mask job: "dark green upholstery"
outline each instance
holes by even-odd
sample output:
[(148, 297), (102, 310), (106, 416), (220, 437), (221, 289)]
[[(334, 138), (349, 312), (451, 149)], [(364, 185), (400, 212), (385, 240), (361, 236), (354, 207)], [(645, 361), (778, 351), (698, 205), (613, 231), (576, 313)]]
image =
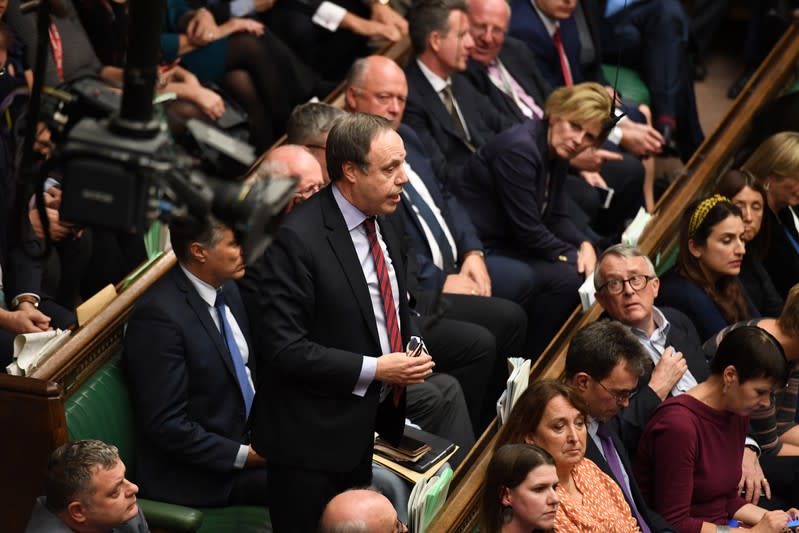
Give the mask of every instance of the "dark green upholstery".
[[(93, 438), (118, 446), (121, 457), (129, 472), (134, 472), (135, 463), (133, 415), (125, 379), (121, 369), (121, 356), (117, 353), (65, 402), (65, 411), (69, 440)], [(160, 528), (179, 533), (272, 533), (268, 512), (265, 508), (244, 506), (220, 508), (198, 509), (142, 499), (138, 500), (151, 528)]]
[[(650, 105), (651, 99), (649, 90), (636, 71), (626, 67), (619, 67), (618, 85), (616, 90), (625, 98), (643, 104)], [(602, 68), (605, 78), (611, 86), (615, 84), (617, 67), (613, 65), (602, 64)]]

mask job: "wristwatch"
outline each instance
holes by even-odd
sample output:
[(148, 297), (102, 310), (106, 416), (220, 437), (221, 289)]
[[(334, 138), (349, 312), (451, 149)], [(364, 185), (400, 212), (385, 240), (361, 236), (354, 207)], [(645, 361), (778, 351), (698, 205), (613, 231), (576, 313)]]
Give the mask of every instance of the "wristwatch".
[(12, 309), (17, 309), (21, 303), (25, 302), (30, 303), (34, 305), (34, 307), (38, 308), (40, 302), (40, 298), (38, 295), (31, 293), (23, 293), (18, 295), (12, 299), (10, 304)]
[(464, 259), (472, 255), (478, 255), (483, 258), (485, 258), (485, 254), (482, 250), (476, 249), (468, 251), (463, 255)]

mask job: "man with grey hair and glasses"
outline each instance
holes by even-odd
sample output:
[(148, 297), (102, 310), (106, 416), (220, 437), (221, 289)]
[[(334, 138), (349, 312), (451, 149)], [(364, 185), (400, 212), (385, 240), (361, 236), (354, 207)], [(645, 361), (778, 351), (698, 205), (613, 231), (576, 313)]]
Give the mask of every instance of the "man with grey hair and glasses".
[(55, 450), (49, 459), (46, 495), (37, 499), (25, 533), (106, 533), (150, 533), (143, 515), (136, 502), (138, 487), (125, 478), (126, 469), (118, 454), (117, 448), (97, 440), (79, 440), (66, 443)]
[[(651, 260), (635, 246), (618, 244), (606, 249), (598, 260), (594, 275), (596, 298), (609, 317), (622, 323), (635, 335), (654, 364), (654, 368), (639, 379), (635, 394), (629, 400), (629, 404), (618, 414), (620, 436), (630, 456), (634, 455), (642, 432), (658, 405), (668, 397), (684, 393), (708, 376), (708, 366), (696, 328), (687, 316), (675, 309), (666, 307), (660, 308), (653, 305), (659, 289), (659, 280)], [(741, 484), (747, 488), (747, 499), (756, 503), (759, 496), (752, 488), (761, 486), (764, 477), (758, 461), (760, 449), (755, 440), (747, 436), (743, 460), (743, 473)]]

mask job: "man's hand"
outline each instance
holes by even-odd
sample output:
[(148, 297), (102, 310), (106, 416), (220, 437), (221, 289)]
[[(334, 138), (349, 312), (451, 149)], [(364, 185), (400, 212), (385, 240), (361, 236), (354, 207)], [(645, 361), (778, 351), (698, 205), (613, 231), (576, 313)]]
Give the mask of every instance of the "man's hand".
[(371, 20), (385, 24), (396, 29), (402, 37), (408, 34), (408, 21), (404, 18), (388, 5), (381, 4), (378, 2), (373, 2), (371, 8)]
[(458, 274), (452, 274), (447, 276), (443, 285), (442, 292), (452, 294), (479, 295), (480, 287), (474, 280), (462, 273)]
[(260, 37), (264, 32), (264, 26), (262, 23), (252, 19), (246, 18), (233, 18), (220, 26), (220, 37), (229, 35), (240, 32), (248, 32)]
[(591, 186), (604, 189), (608, 189), (608, 185), (602, 177), (598, 172), (586, 171), (580, 171), (580, 176)]
[(747, 447), (744, 450), (742, 464), (742, 476), (738, 486), (739, 492), (745, 488), (744, 499), (756, 506), (760, 498), (761, 487), (767, 499), (771, 500), (771, 491), (770, 486), (761, 469), (756, 452)]
[(623, 133), (620, 145), (622, 148), (640, 158), (646, 158), (658, 154), (662, 151), (665, 142), (661, 134), (655, 129), (648, 125), (636, 123), (630, 120), (624, 120), (619, 123)]
[(259, 455), (250, 445), (248, 449), (248, 454), (244, 466), (246, 468), (261, 468), (266, 466), (266, 459)]
[(0, 327), (15, 334), (26, 333), (32, 333), (46, 331), (50, 329), (50, 318), (30, 304), (29, 307), (22, 305), (15, 311), (0, 310)]
[(459, 273), (466, 276), (473, 281), (478, 286), (477, 293), (479, 296), (491, 297), (491, 279), (487, 270), (484, 258), (480, 254), (472, 253), (464, 259)]
[(623, 154), (603, 149), (590, 147), (582, 151), (569, 161), (570, 165), (579, 170), (598, 172), (606, 161), (617, 160), (623, 160)]
[(578, 273), (584, 274), (586, 278), (593, 273), (597, 260), (596, 254), (593, 245), (587, 241), (583, 241), (578, 250), (577, 260), (576, 264)]
[(418, 384), (423, 382), (425, 378), (432, 374), (432, 369), (435, 365), (430, 355), (424, 354), (417, 357), (408, 357), (405, 352), (397, 352), (395, 353), (385, 354), (377, 358), (377, 366), (375, 375), (375, 379), (384, 383), (404, 385)]
[(687, 370), (687, 363), (682, 353), (669, 346), (664, 351), (660, 360), (654, 368), (648, 385), (662, 401), (665, 399)]

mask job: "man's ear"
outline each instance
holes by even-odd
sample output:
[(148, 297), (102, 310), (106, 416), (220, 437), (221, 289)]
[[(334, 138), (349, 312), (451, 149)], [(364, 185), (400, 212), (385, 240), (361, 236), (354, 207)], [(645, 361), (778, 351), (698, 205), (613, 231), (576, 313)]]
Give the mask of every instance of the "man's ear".
[(654, 291), (654, 295), (655, 299), (657, 297), (659, 293), (659, 289), (660, 281), (658, 277), (654, 277), (649, 283), (652, 285), (653, 293)]
[(190, 255), (193, 261), (201, 264), (206, 262), (207, 258), (207, 252), (204, 246), (197, 242), (192, 242), (190, 245)]
[(351, 85), (346, 88), (345, 95), (345, 101), (346, 107), (348, 111), (356, 111), (357, 107), (356, 104), (356, 93), (357, 89)]
[(342, 165), (342, 178), (346, 180), (351, 184), (355, 183), (357, 174), (355, 173), (360, 170), (356, 164), (350, 161), (345, 161)]
[(86, 506), (79, 500), (72, 500), (67, 506), (66, 512), (71, 519), (75, 522), (80, 524), (84, 524), (88, 519)]
[(438, 53), (440, 49), (441, 45), (442, 36), (439, 31), (433, 30), (428, 37), (427, 44), (428, 48), (433, 52)]
[(589, 382), (591, 378), (587, 373), (583, 372), (577, 372), (573, 377), (570, 384), (582, 393), (586, 391), (588, 387)]

